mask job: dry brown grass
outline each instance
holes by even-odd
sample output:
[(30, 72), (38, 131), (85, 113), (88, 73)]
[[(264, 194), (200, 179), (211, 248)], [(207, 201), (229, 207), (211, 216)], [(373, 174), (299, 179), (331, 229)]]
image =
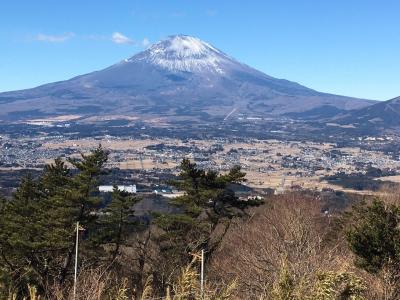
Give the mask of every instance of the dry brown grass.
[(400, 186), (393, 188), (392, 186), (386, 185), (382, 187), (382, 188), (379, 192), (379, 199), (386, 203), (390, 205), (391, 204), (395, 205), (400, 206)]
[[(78, 279), (78, 292), (76, 300), (100, 300), (105, 299), (128, 300), (145, 300), (158, 299), (179, 300), (200, 299), (204, 300), (251, 299), (294, 300), (373, 299), (396, 300), (396, 284), (391, 281), (385, 270), (378, 274), (370, 274), (355, 267), (353, 263), (353, 256), (347, 245), (344, 230), (349, 223), (345, 223), (343, 227), (337, 226), (337, 216), (329, 216), (321, 213), (321, 204), (319, 200), (310, 196), (298, 195), (292, 193), (273, 197), (265, 205), (251, 210), (249, 219), (235, 222), (228, 232), (220, 248), (211, 259), (206, 268), (205, 292), (202, 296), (200, 289), (198, 255), (195, 255), (191, 263), (185, 267), (175, 266), (175, 270), (160, 291), (156, 279), (153, 275), (157, 268), (171, 271), (166, 266), (172, 262), (157, 259), (159, 254), (150, 238), (150, 231), (136, 237), (137, 244), (132, 253), (126, 252), (120, 258), (119, 264), (128, 266), (134, 262), (144, 262), (134, 267), (141, 276), (136, 275), (135, 280), (140, 281), (139, 285), (132, 285), (132, 279), (125, 275), (134, 273), (125, 273), (105, 267), (81, 270)], [(49, 287), (47, 299), (72, 300), (72, 287)], [(396, 191), (386, 189), (382, 191), (382, 200), (388, 204), (400, 204), (400, 190)], [(39, 300), (33, 287), (30, 287), (31, 299)], [(342, 218), (342, 223), (351, 221)]]
[[(355, 268), (353, 264), (353, 257), (347, 247), (344, 233), (336, 233), (334, 217), (322, 215), (320, 202), (315, 198), (287, 194), (275, 198), (262, 207), (255, 209), (251, 218), (245, 222), (239, 222), (231, 228), (219, 252), (213, 259), (210, 272), (216, 280), (230, 280), (237, 277), (239, 286), (236, 295), (237, 299), (320, 299), (316, 296), (322, 278), (330, 278), (332, 287), (336, 293), (360, 283), (360, 291), (364, 283), (378, 285), (375, 278)], [(375, 299), (381, 293), (375, 291), (370, 293), (370, 299)], [(338, 298), (320, 298), (324, 299), (340, 299)], [(366, 298), (368, 293), (363, 292)]]

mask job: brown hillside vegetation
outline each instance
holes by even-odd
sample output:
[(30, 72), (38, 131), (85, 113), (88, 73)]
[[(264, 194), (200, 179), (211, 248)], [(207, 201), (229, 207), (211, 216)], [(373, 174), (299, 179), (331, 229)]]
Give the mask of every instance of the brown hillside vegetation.
[[(181, 267), (175, 266), (177, 270), (176, 277), (161, 294), (154, 285), (157, 265), (160, 273), (167, 271), (162, 269), (169, 263), (168, 258), (163, 257), (164, 263), (159, 258), (160, 253), (156, 253), (157, 245), (151, 245), (151, 231), (133, 238), (132, 242), (136, 243), (136, 247), (124, 252), (119, 263), (126, 264), (123, 269), (132, 271), (136, 268), (137, 275), (141, 264), (135, 266), (135, 261), (147, 259), (145, 268), (148, 271), (141, 274), (147, 278), (141, 278), (143, 286), (138, 296), (131, 298), (130, 291), (133, 278), (124, 277), (120, 271), (113, 269), (113, 265), (82, 269), (78, 279), (79, 293), (77, 299), (93, 300), (102, 299), (222, 299), (390, 299), (399, 299), (396, 290), (397, 283), (390, 279), (389, 270), (384, 268), (379, 274), (370, 274), (354, 265), (355, 256), (349, 248), (344, 229), (355, 221), (344, 214), (333, 216), (321, 213), (320, 203), (316, 198), (291, 194), (286, 194), (273, 197), (260, 207), (251, 209), (249, 218), (245, 220), (236, 220), (231, 226), (220, 247), (209, 262), (206, 275), (207, 279), (204, 293), (201, 297), (199, 278), (198, 256), (194, 256), (193, 260), (186, 266)], [(72, 299), (71, 287), (50, 286), (51, 294), (55, 297), (47, 299)], [(391, 191), (384, 191), (383, 201), (388, 205), (399, 201), (399, 196)]]
[[(264, 206), (252, 209), (252, 216), (249, 220), (236, 222), (227, 235), (221, 248), (212, 260), (209, 273), (212, 280), (226, 282), (237, 278), (238, 285), (235, 295), (237, 299), (398, 299), (395, 291), (397, 284), (388, 277), (385, 268), (378, 274), (370, 274), (354, 266), (354, 255), (349, 248), (346, 239), (346, 230), (353, 224), (352, 214), (336, 215), (321, 214), (321, 203), (314, 198), (292, 194), (287, 194), (271, 198)], [(386, 196), (383, 201), (398, 202), (399, 196), (391, 191), (386, 191)]]
[[(154, 214), (145, 224), (136, 218), (133, 209), (135, 203), (140, 200), (137, 196), (114, 189), (111, 202), (105, 205), (96, 190), (109, 154), (100, 147), (90, 154), (68, 161), (77, 168), (73, 172), (62, 160), (57, 159), (54, 164), (47, 166), (39, 177), (27, 176), (10, 200), (0, 198), (0, 299), (54, 299), (58, 300), (147, 299), (193, 300), (200, 299), (256, 299), (289, 300), (377, 299), (400, 300), (400, 192), (387, 189), (380, 193), (380, 199), (357, 200), (355, 205), (343, 212), (328, 213), (319, 194), (294, 192), (268, 197), (264, 200), (240, 200), (230, 186), (246, 181), (245, 175), (238, 166), (223, 174), (210, 170), (203, 170), (187, 159), (181, 162), (179, 179), (170, 183), (184, 192), (169, 203), (178, 207), (180, 212), (167, 214)], [(80, 241), (77, 268), (76, 296), (73, 291), (76, 241)], [(205, 282), (200, 282), (201, 250), (205, 252)], [(84, 232), (75, 232), (78, 224), (83, 226)]]

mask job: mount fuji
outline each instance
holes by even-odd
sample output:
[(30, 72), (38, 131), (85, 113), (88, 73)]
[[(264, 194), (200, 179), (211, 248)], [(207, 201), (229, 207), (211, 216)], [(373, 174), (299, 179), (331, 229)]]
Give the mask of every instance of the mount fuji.
[(264, 116), (292, 115), (300, 118), (306, 116), (329, 116), (347, 111), (366, 107), (374, 103), (373, 101), (322, 93), (287, 80), (274, 78), (244, 64), (239, 62), (211, 45), (197, 38), (184, 35), (176, 35), (154, 44), (146, 50), (105, 69), (76, 77), (65, 81), (51, 83), (30, 89), (0, 93), (0, 120), (16, 120), (47, 116), (74, 114), (85, 116), (121, 115), (134, 116), (162, 116), (166, 117), (187, 116), (202, 118), (222, 118), (230, 112)]

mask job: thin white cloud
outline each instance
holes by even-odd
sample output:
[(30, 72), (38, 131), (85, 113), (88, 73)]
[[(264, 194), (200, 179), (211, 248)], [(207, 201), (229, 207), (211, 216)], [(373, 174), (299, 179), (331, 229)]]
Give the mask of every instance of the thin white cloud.
[(146, 48), (150, 45), (150, 42), (148, 38), (144, 38), (142, 41), (142, 46)]
[(41, 33), (37, 34), (34, 38), (34, 40), (44, 42), (57, 43), (61, 43), (66, 41), (74, 37), (75, 35), (74, 33), (70, 32), (60, 35), (50, 35)]
[(119, 44), (132, 44), (133, 42), (134, 41), (130, 38), (126, 36), (119, 32), (114, 32), (112, 35), (111, 39), (114, 43)]
[[(141, 40), (135, 40), (125, 35), (120, 32), (115, 32), (110, 36), (97, 34), (83, 35), (78, 36), (81, 40), (94, 41), (110, 40), (116, 44), (130, 44), (139, 47), (147, 48), (151, 44), (150, 40), (146, 37)], [(60, 43), (65, 42), (70, 39), (76, 37), (76, 33), (69, 32), (61, 35), (52, 35), (41, 33), (38, 34), (32, 38), (32, 37), (28, 40), (32, 41), (32, 40), (36, 41), (54, 43)]]

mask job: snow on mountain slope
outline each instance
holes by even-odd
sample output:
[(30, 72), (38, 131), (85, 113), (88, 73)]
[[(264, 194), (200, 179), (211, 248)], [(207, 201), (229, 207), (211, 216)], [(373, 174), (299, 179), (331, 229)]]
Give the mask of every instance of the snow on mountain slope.
[(169, 71), (175, 72), (179, 71), (186, 72), (204, 72), (206, 71), (224, 74), (222, 66), (223, 64), (230, 63), (230, 59), (223, 53), (209, 44), (197, 38), (188, 36), (179, 35), (177, 36), (173, 36), (166, 40), (156, 43), (140, 55), (132, 57), (131, 59), (126, 60), (126, 62), (136, 62), (140, 61), (149, 63), (163, 68)]
[(272, 77), (237, 61), (211, 45), (197, 38), (184, 35), (176, 35), (159, 42), (132, 57), (102, 70), (83, 75), (64, 81), (48, 84), (32, 89), (0, 93), (0, 120), (4, 118), (23, 118), (35, 116), (53, 115), (70, 113), (88, 115), (123, 114), (170, 116), (183, 115), (207, 117), (220, 117), (235, 109), (235, 113), (275, 116), (290, 113), (299, 113), (326, 108), (338, 112), (369, 106), (371, 101), (321, 93), (291, 81)]

